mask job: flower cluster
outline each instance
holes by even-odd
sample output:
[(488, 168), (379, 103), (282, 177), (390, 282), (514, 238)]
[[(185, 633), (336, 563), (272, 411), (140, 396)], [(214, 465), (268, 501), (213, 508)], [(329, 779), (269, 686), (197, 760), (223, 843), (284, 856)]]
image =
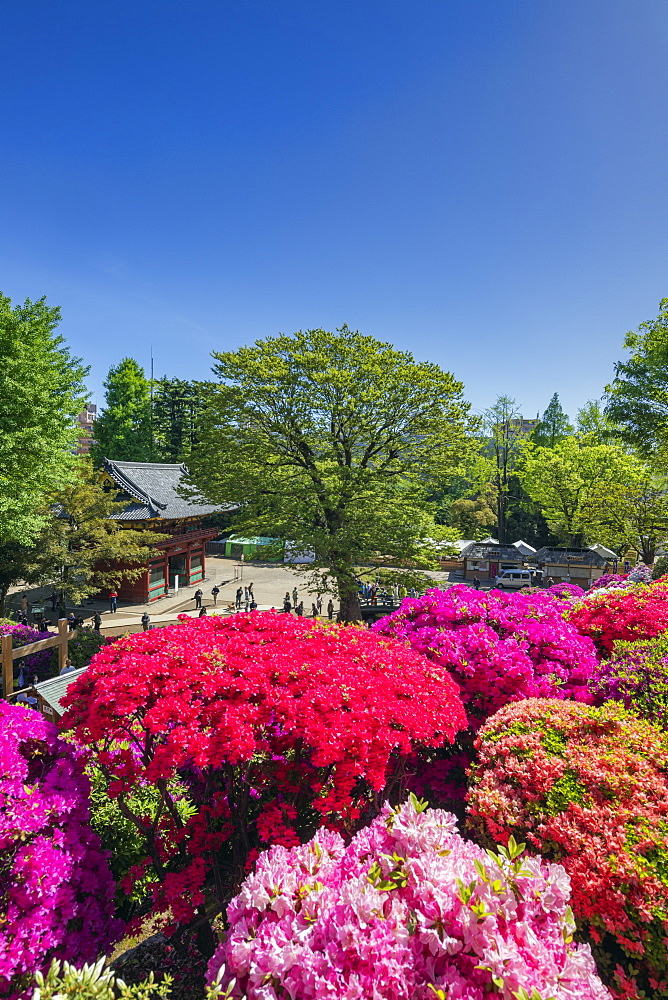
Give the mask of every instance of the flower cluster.
[[(27, 625), (17, 624), (2, 621), (0, 625), (0, 635), (11, 635), (13, 649), (22, 646), (48, 638), (52, 638), (56, 634), (52, 632), (41, 632)], [(36, 673), (41, 681), (48, 676), (54, 662), (54, 651), (46, 649), (32, 654), (15, 662), (15, 670), (19, 670), (22, 663), (31, 680)]]
[(567, 612), (566, 617), (582, 635), (592, 638), (601, 652), (609, 655), (616, 641), (634, 641), (651, 638), (668, 629), (668, 586), (659, 581), (650, 586), (638, 585), (627, 588), (609, 589), (605, 591), (593, 591), (587, 594), (585, 599)]
[(570, 583), (557, 583), (547, 588), (545, 592), (562, 599), (571, 601), (577, 599), (582, 598), (585, 593), (583, 589), (577, 585)]
[(600, 589), (607, 589), (624, 588), (632, 586), (635, 584), (648, 584), (652, 582), (652, 569), (641, 562), (628, 573), (622, 574), (604, 574), (595, 581), (589, 589), (589, 592)]
[(526, 593), (482, 592), (463, 586), (455, 586), (445, 591), (431, 590), (422, 598), (404, 601), (400, 609), (373, 625), (375, 632), (409, 641), (412, 648), (449, 670), (459, 685), (470, 725), (475, 728), (507, 702), (532, 697), (572, 698), (590, 702), (588, 681), (597, 663), (593, 643), (562, 618), (564, 603), (545, 592)]
[(505, 1000), (523, 996), (569, 1000), (603, 1000), (610, 995), (598, 978), (589, 947), (572, 943), (574, 927), (568, 906), (569, 882), (561, 866), (521, 857), (521, 849), (513, 844), (498, 854), (489, 854), (459, 836), (453, 815), (440, 810), (425, 810), (425, 804), (414, 798), (394, 810), (387, 806), (370, 827), (358, 833), (347, 847), (337, 833), (320, 830), (310, 843), (290, 850), (277, 846), (265, 853), (228, 908), (229, 929), (209, 966), (210, 982), (219, 981), (230, 997), (257, 1000), (288, 996), (306, 1000), (438, 1000), (485, 1000), (491, 993)]
[(627, 574), (603, 574), (596, 580), (592, 584), (588, 592), (600, 589), (607, 589), (619, 587), (624, 587), (628, 586), (627, 579)]
[(481, 836), (505, 844), (510, 835), (527, 840), (533, 850), (563, 865), (572, 881), (572, 903), (579, 929), (588, 936), (601, 971), (620, 997), (668, 997), (668, 960), (665, 944), (668, 927), (668, 737), (647, 722), (630, 715), (616, 702), (600, 708), (565, 702), (530, 700), (503, 708), (478, 734), (479, 754), (469, 798), (470, 822)]
[(15, 996), (26, 987), (36, 969), (46, 969), (53, 957), (85, 961), (93, 959), (112, 941), (119, 927), (113, 917), (113, 885), (106, 857), (90, 827), (87, 799), (89, 786), (73, 748), (58, 738), (55, 727), (35, 711), (0, 702), (0, 914), (0, 996)]
[(592, 680), (592, 689), (600, 701), (616, 700), (622, 703), (626, 708), (664, 728), (668, 727), (668, 632), (663, 632), (654, 639), (640, 641), (632, 643), (616, 642), (611, 657), (601, 662)]
[[(146, 843), (145, 864), (133, 867), (130, 882), (144, 878), (150, 864), (159, 883), (155, 890), (156, 903), (184, 922), (202, 902), (202, 882), (212, 873), (221, 907), (225, 897), (225, 864), (238, 871), (265, 845), (278, 843), (290, 847), (311, 836), (320, 822), (352, 832), (361, 821), (374, 815), (400, 779), (406, 758), (418, 747), (450, 743), (467, 722), (456, 687), (445, 670), (397, 642), (356, 627), (328, 626), (282, 614), (256, 612), (227, 618), (183, 619), (178, 625), (127, 637), (101, 650), (69, 691), (64, 725), (74, 726), (76, 740), (97, 749), (97, 762), (109, 782), (110, 795), (126, 799), (143, 781), (160, 789), (158, 807), (134, 820)], [(174, 779), (186, 786), (192, 807), (186, 819), (180, 814), (168, 784)]]

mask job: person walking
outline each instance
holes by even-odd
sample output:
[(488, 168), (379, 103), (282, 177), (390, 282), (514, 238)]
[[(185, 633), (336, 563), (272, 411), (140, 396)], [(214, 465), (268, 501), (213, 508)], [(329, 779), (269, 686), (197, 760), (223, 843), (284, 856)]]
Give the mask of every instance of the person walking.
[(196, 610), (202, 608), (203, 591), (199, 588), (194, 595)]
[(327, 610), (328, 618), (330, 621), (333, 619), (334, 609), (333, 601), (330, 599), (328, 603)]
[(100, 612), (96, 611), (93, 616), (93, 626), (95, 631), (100, 633), (101, 629), (101, 617)]
[(150, 624), (150, 616), (146, 610), (141, 617), (141, 622), (143, 631), (148, 631)]
[(318, 618), (318, 610), (317, 606), (315, 602), (313, 602), (312, 605), (311, 617), (314, 619)]
[(243, 593), (243, 589), (240, 585), (236, 592), (235, 599), (235, 605), (236, 609), (241, 609), (241, 604)]
[(109, 594), (110, 610), (111, 613), (115, 613), (117, 610), (118, 592), (114, 589), (112, 589)]
[(476, 574), (473, 581), (475, 590), (479, 590), (480, 588), (480, 580)]
[(296, 608), (296, 615), (299, 617), (303, 617), (304, 612), (304, 608), (303, 601), (301, 601)]
[(318, 616), (322, 616), (322, 612), (323, 600), (321, 595), (318, 595), (316, 602), (316, 604)]
[(56, 612), (58, 603), (58, 594), (55, 589), (53, 589), (50, 596), (50, 599), (52, 607), (52, 612)]
[(298, 591), (296, 587), (294, 587), (292, 593), (292, 602), (295, 607), (296, 608), (298, 604)]
[(254, 599), (253, 587), (253, 583), (251, 581), (248, 585), (248, 589), (250, 600), (253, 601)]
[(217, 601), (220, 591), (217, 585), (214, 585), (211, 592), (213, 597), (213, 603), (214, 609), (217, 605)]

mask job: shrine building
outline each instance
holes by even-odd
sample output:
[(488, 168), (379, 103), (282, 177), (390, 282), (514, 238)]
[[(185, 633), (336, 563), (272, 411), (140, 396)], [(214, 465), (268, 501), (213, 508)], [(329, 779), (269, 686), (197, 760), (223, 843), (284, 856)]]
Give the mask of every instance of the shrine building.
[(205, 544), (219, 535), (219, 528), (202, 528), (201, 521), (207, 514), (236, 509), (236, 505), (211, 505), (180, 497), (177, 491), (188, 471), (185, 465), (116, 461), (105, 458), (102, 468), (103, 483), (118, 490), (117, 499), (128, 503), (125, 508), (110, 516), (129, 528), (154, 529), (157, 533), (170, 535), (168, 540), (156, 541), (144, 573), (131, 581), (123, 579), (118, 587), (119, 600), (135, 603), (153, 602), (178, 587), (184, 587), (201, 582), (205, 576)]

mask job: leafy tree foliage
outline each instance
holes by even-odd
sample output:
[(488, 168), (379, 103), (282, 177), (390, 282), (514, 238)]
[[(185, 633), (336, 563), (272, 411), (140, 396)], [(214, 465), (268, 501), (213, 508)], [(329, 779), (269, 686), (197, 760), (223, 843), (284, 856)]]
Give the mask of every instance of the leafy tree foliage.
[(607, 416), (605, 411), (599, 400), (590, 400), (577, 412), (576, 431), (579, 436), (586, 436), (600, 444), (619, 444), (623, 440), (619, 426)]
[(123, 358), (117, 366), (111, 367), (104, 384), (106, 390), (104, 410), (94, 424), (93, 433), (95, 443), (91, 449), (91, 454), (98, 465), (106, 457), (121, 461), (151, 461), (153, 456), (151, 422), (150, 383), (147, 379), (143, 368), (132, 358)]
[(600, 541), (620, 551), (632, 546), (653, 559), (653, 548), (668, 526), (665, 491), (653, 485), (650, 471), (644, 463), (617, 446), (600, 444), (591, 439), (570, 437), (558, 443), (553, 449), (531, 444), (526, 448), (518, 475), (523, 487), (531, 498), (539, 504), (550, 528), (565, 542), (572, 545), (581, 545), (588, 541)]
[(539, 446), (552, 447), (573, 432), (573, 427), (570, 425), (568, 415), (564, 412), (560, 402), (558, 393), (554, 393), (538, 424), (531, 435), (533, 442)]
[(668, 448), (668, 298), (663, 298), (660, 303), (658, 318), (641, 323), (637, 331), (628, 331), (623, 345), (631, 352), (629, 358), (615, 366), (615, 380), (606, 389), (608, 396), (606, 416), (621, 427), (624, 438), (648, 455)]
[(197, 441), (197, 424), (207, 399), (211, 393), (211, 383), (198, 381), (190, 382), (175, 378), (163, 378), (155, 381), (154, 386), (152, 418), (153, 422), (154, 459), (170, 463), (187, 462)]
[(47, 494), (71, 478), (74, 459), (71, 450), (76, 438), (75, 418), (82, 408), (85, 395), (84, 378), (87, 372), (78, 358), (72, 357), (62, 337), (55, 332), (60, 320), (60, 309), (47, 305), (44, 298), (12, 307), (11, 300), (0, 293), (0, 542), (26, 544), (32, 543), (48, 516), (44, 510), (44, 500)]
[(242, 530), (283, 538), (313, 552), (323, 588), (335, 580), (343, 620), (357, 620), (360, 614), (355, 577), (355, 565), (378, 553), (405, 561), (423, 550), (423, 539), (438, 535), (427, 493), (459, 464), (468, 447), (469, 406), (462, 398), (462, 385), (433, 363), (417, 363), (410, 354), (345, 327), (335, 333), (317, 329), (269, 338), (239, 350), (214, 354), (220, 383), (215, 387), (199, 443), (189, 464), (194, 483), (210, 500), (242, 504), (238, 524)]

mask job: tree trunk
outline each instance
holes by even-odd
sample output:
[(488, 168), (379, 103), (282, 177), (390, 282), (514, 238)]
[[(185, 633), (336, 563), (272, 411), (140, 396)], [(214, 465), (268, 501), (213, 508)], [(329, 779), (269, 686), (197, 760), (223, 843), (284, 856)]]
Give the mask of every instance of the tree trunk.
[(340, 607), (338, 617), (338, 621), (344, 623), (358, 622), (362, 620), (361, 609), (357, 584), (353, 575), (345, 572), (336, 572), (337, 588), (339, 593)]
[(641, 549), (642, 561), (648, 566), (652, 566), (655, 559), (655, 546), (652, 540), (646, 539), (641, 539)]
[(506, 508), (507, 496), (501, 488), (497, 503), (497, 531), (499, 544), (504, 545), (506, 544)]

